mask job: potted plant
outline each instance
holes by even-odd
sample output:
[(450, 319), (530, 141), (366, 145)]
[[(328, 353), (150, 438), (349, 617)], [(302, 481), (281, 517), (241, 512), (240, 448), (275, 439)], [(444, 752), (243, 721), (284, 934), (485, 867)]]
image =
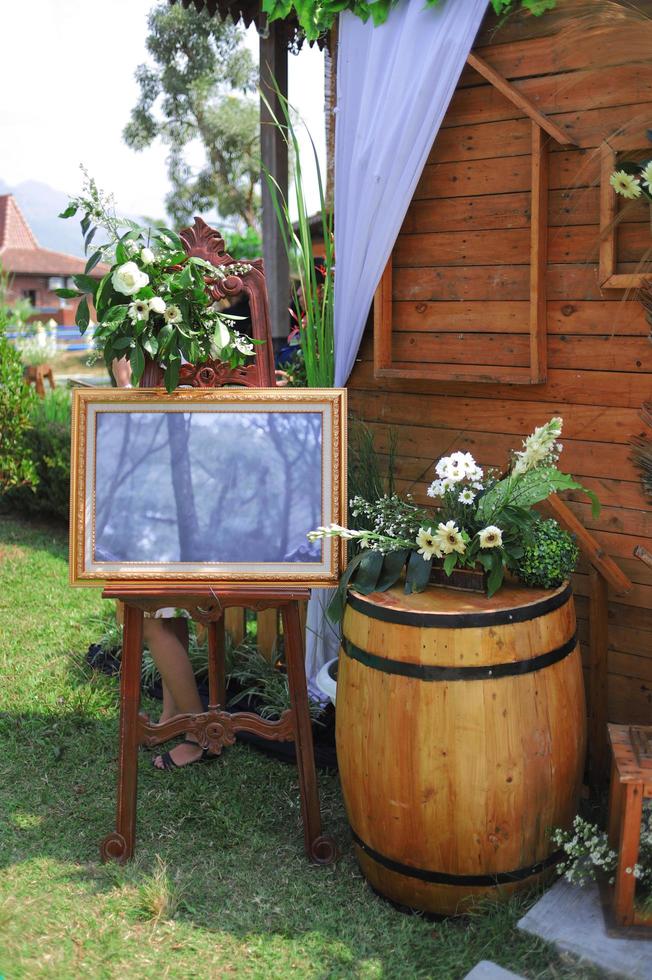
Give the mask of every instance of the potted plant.
[(485, 590), (490, 598), (502, 586), (507, 570), (517, 574), (526, 584), (547, 587), (553, 583), (545, 561), (540, 564), (537, 578), (537, 559), (532, 550), (535, 545), (550, 559), (550, 546), (565, 558), (559, 567), (572, 569), (577, 556), (568, 535), (553, 522), (546, 522), (547, 530), (542, 533), (534, 506), (559, 490), (578, 489), (591, 498), (594, 516), (599, 516), (600, 506), (595, 494), (556, 467), (561, 447), (562, 418), (555, 417), (525, 438), (522, 449), (514, 452), (506, 472), (483, 471), (469, 452), (454, 452), (435, 463), (436, 478), (426, 490), (435, 503), (432, 510), (417, 506), (408, 496), (405, 500), (395, 493), (369, 501), (357, 496), (350, 501), (351, 528), (334, 525), (318, 528), (309, 535), (312, 540), (336, 536), (352, 542), (355, 549), (329, 608), (330, 617), (338, 621), (343, 614), (348, 586), (364, 595), (388, 589), (404, 577), (405, 593), (420, 592), (430, 583)]
[[(177, 386), (183, 360), (196, 364), (216, 358), (234, 368), (244, 364), (254, 353), (254, 342), (234, 329), (237, 318), (221, 311), (214, 302), (207, 287), (217, 280), (251, 271), (248, 263), (235, 263), (220, 269), (201, 258), (187, 255), (181, 240), (173, 230), (159, 226), (142, 226), (130, 220), (117, 217), (112, 199), (99, 190), (94, 180), (86, 174), (83, 194), (73, 199), (59, 217), (68, 218), (80, 213), (86, 252), (100, 228), (106, 240), (89, 257), (84, 274), (72, 277), (76, 288), (56, 290), (62, 298), (80, 298), (75, 320), (82, 335), (90, 325), (92, 303), (98, 320), (94, 335), (95, 345), (110, 371), (114, 359), (129, 358), (133, 384), (139, 383), (148, 362), (157, 362), (164, 370), (164, 383), (169, 392)], [(89, 275), (101, 262), (108, 262), (111, 268), (99, 281)]]

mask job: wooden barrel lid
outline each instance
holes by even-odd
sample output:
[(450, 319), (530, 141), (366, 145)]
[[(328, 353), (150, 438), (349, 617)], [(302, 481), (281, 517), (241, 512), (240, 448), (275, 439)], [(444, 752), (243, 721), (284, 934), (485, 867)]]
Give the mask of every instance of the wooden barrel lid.
[(499, 625), (526, 621), (556, 610), (570, 600), (572, 594), (569, 582), (554, 590), (535, 588), (509, 583), (490, 599), (484, 594), (437, 587), (427, 587), (424, 592), (406, 595), (402, 586), (396, 586), (384, 592), (376, 592), (364, 597), (351, 589), (348, 594), (348, 603), (354, 609), (371, 618), (417, 627), (448, 628), (453, 627), (466, 628)]

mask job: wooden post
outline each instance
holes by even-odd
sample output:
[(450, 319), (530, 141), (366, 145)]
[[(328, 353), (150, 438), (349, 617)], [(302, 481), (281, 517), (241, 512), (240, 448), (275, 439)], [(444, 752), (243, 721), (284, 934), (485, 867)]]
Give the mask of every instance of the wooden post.
[(231, 644), (233, 648), (237, 647), (243, 642), (245, 635), (245, 609), (238, 607), (230, 607), (225, 610), (224, 616), (225, 620), (225, 627), (231, 638)]
[[(265, 170), (273, 176), (282, 194), (287, 198), (288, 186), (288, 152), (285, 140), (274, 124), (271, 113), (265, 102), (261, 99), (260, 133), (261, 137), (262, 231), (265, 274), (269, 303), (272, 337), (285, 337), (289, 331), (289, 264), (265, 175)], [(267, 37), (260, 36), (260, 76), (261, 92), (269, 103), (277, 119), (282, 120), (283, 115), (274, 85), (274, 81), (282, 96), (288, 97), (288, 63), (286, 31), (282, 20), (269, 23)]]
[(278, 636), (278, 612), (277, 608), (271, 608), (262, 610), (257, 613), (257, 647), (260, 654), (269, 662), (273, 662)]
[(589, 699), (589, 766), (591, 785), (595, 790), (606, 780), (607, 752), (608, 636), (608, 590), (606, 580), (592, 564), (589, 570), (590, 593), (589, 602), (589, 644), (590, 648)]

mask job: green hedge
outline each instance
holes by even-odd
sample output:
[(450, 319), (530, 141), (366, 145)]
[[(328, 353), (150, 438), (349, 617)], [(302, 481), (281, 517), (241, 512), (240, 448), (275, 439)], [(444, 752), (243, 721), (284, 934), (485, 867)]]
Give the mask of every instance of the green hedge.
[(16, 487), (4, 494), (3, 501), (11, 510), (29, 516), (40, 516), (64, 522), (68, 522), (69, 510), (70, 461), (70, 393), (65, 389), (58, 389), (37, 400), (30, 414), (31, 428), (24, 433), (25, 448), (36, 471), (37, 485), (32, 487), (25, 485)]

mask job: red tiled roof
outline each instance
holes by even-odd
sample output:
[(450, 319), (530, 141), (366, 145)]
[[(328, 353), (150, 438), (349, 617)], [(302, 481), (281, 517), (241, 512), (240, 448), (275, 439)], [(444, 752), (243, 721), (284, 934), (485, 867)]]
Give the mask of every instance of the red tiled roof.
[[(13, 195), (0, 195), (0, 262), (4, 270), (11, 274), (62, 276), (70, 276), (84, 272), (86, 260), (40, 247)], [(99, 264), (90, 275), (99, 278), (108, 271), (107, 265)]]
[[(56, 276), (70, 276), (84, 272), (86, 261), (66, 254), (48, 250), (38, 247), (34, 249), (14, 249), (0, 250), (0, 261), (4, 269), (11, 274), (26, 274)], [(108, 271), (108, 266), (100, 265), (95, 268), (91, 274), (96, 277), (100, 277)]]
[(18, 249), (38, 249), (38, 244), (13, 195), (0, 195), (0, 252), (7, 248)]

